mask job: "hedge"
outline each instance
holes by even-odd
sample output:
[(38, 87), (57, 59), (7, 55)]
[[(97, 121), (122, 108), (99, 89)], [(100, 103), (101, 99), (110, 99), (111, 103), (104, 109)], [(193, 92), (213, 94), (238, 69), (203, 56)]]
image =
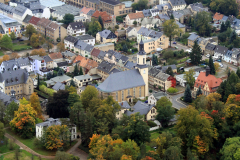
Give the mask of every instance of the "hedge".
[(150, 125), (151, 128), (157, 126), (157, 124), (155, 122), (151, 121), (147, 121), (149, 127)]
[(36, 89), (34, 89), (34, 92), (38, 92), (36, 93), (41, 97), (48, 99), (50, 97), (48, 95)]
[(167, 92), (172, 93), (177, 93), (179, 91), (175, 88), (171, 87), (168, 89), (167, 88)]
[(48, 88), (44, 85), (40, 85), (39, 90), (49, 95), (50, 96), (54, 96), (52, 95), (56, 92), (52, 89)]

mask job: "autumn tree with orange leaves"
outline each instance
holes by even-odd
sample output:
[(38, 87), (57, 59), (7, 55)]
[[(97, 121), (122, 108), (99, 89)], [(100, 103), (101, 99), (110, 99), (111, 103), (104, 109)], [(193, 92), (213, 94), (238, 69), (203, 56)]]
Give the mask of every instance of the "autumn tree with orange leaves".
[(14, 113), (14, 117), (12, 121), (11, 120), (10, 125), (12, 129), (12, 130), (19, 134), (22, 138), (30, 138), (34, 135), (35, 131), (35, 127), (36, 121), (37, 112), (32, 108), (30, 104), (25, 105), (21, 104), (20, 103), (19, 109)]
[(18, 53), (14, 52), (12, 54), (11, 52), (10, 58), (13, 59), (18, 59), (20, 56), (19, 57)]
[(2, 61), (7, 61), (11, 58), (10, 57), (9, 55), (4, 55), (2, 59), (4, 60)]
[(33, 108), (37, 113), (37, 118), (44, 120), (44, 118), (42, 114), (42, 111), (40, 103), (39, 98), (36, 92), (33, 92), (31, 96), (30, 97), (31, 108), (32, 106)]
[(45, 132), (44, 131), (43, 138), (45, 143), (44, 145), (46, 149), (51, 150), (57, 149), (63, 147), (63, 146), (67, 146), (69, 143), (71, 134), (67, 126), (65, 125), (54, 125), (49, 127), (48, 127)]
[(35, 55), (44, 56), (46, 55), (46, 51), (42, 48), (40, 49), (36, 49), (32, 50), (31, 55), (30, 53), (31, 56)]

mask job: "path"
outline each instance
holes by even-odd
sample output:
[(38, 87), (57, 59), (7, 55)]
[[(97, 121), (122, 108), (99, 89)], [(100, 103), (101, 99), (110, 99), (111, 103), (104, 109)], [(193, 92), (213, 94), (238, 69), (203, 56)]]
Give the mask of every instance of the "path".
[(54, 159), (55, 156), (47, 156), (41, 155), (37, 153), (22, 143), (15, 138), (10, 135), (7, 133), (5, 133), (5, 137), (6, 137), (13, 140), (13, 141), (23, 149), (32, 154), (36, 156), (40, 156), (42, 158), (50, 159)]
[(182, 94), (178, 94), (174, 96), (172, 96), (172, 101), (173, 107), (178, 109), (182, 108), (186, 108), (188, 105), (181, 101), (180, 99), (183, 95), (184, 97), (184, 93), (180, 93)]
[(67, 151), (67, 153), (69, 153), (79, 157), (80, 159), (81, 160), (87, 160), (88, 154), (85, 152), (79, 149), (78, 147), (81, 143), (81, 139), (79, 140), (78, 141), (72, 148)]

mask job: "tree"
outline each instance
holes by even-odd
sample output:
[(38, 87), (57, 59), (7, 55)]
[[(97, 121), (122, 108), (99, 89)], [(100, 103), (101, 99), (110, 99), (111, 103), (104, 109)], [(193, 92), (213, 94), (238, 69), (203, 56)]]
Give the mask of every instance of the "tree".
[(21, 153), (20, 148), (17, 147), (14, 152), (14, 156), (15, 160), (20, 160), (21, 154), (20, 155), (20, 151)]
[(80, 160), (80, 158), (76, 156), (74, 156), (71, 154), (65, 152), (59, 151), (57, 151), (55, 156), (54, 160)]
[(52, 95), (54, 96), (48, 99), (47, 108), (47, 113), (50, 117), (55, 118), (65, 118), (69, 117), (69, 113), (68, 106), (69, 106), (68, 101), (69, 92), (65, 90), (60, 90)]
[(181, 148), (176, 146), (173, 146), (169, 147), (167, 150), (166, 148), (165, 154), (165, 158), (171, 160), (169, 159), (176, 160), (183, 160), (183, 155), (181, 153)]
[[(184, 109), (180, 109), (177, 114), (177, 123), (175, 127), (177, 132), (177, 135), (182, 139), (183, 143), (183, 147), (186, 152), (188, 147), (191, 150), (195, 150), (199, 154), (203, 154), (209, 150), (209, 149), (212, 144), (214, 138), (217, 138), (215, 134), (214, 130), (211, 126), (211, 122), (208, 117), (210, 117), (206, 114), (202, 113), (200, 115), (198, 110), (191, 106), (188, 106), (188, 107)], [(204, 149), (204, 152), (203, 152), (199, 149)], [(198, 143), (196, 142), (201, 142), (202, 143)]]
[(115, 29), (119, 29), (119, 25), (115, 25)]
[[(221, 159), (228, 160), (233, 159), (235, 160), (235, 156), (239, 155), (238, 154), (237, 152), (240, 152), (239, 150), (240, 146), (240, 137), (235, 137), (231, 138), (227, 138), (221, 150), (220, 151), (220, 152), (222, 155)], [(240, 158), (238, 156), (238, 158), (236, 160)]]
[(30, 39), (33, 34), (33, 33), (37, 33), (36, 30), (33, 25), (30, 24), (26, 26), (26, 30), (25, 34), (29, 39), (30, 41)]
[(200, 85), (196, 93), (196, 98), (200, 95), (202, 95), (202, 91)]
[(63, 76), (64, 74), (64, 70), (61, 68), (59, 68), (57, 75), (58, 76)]
[(45, 39), (44, 38), (41, 34), (37, 34), (33, 33), (30, 39), (30, 43), (32, 47), (36, 48), (42, 45), (43, 44), (44, 44)]
[(69, 93), (68, 100), (69, 106), (72, 107), (76, 102), (80, 102), (80, 96), (76, 93)]
[(92, 18), (91, 22), (89, 24), (89, 28), (87, 32), (89, 34), (95, 37), (98, 32), (101, 31), (102, 31), (102, 27), (100, 23), (94, 18)]
[(4, 125), (1, 121), (0, 124), (0, 140), (3, 140), (4, 138), (5, 132)]
[(202, 59), (202, 51), (200, 47), (197, 42), (198, 41), (195, 41), (193, 47), (192, 51), (190, 52), (190, 56), (189, 56), (191, 60), (192, 65), (193, 64), (197, 64), (196, 65), (200, 64), (200, 63)]
[(173, 37), (174, 39), (174, 36), (179, 36), (181, 32), (180, 28), (179, 27), (176, 23), (175, 20), (170, 20), (172, 19), (165, 21), (163, 24), (163, 31), (166, 36), (169, 37), (170, 45), (171, 48), (171, 43)]
[(19, 107), (18, 104), (13, 101), (7, 106), (7, 107), (5, 111), (4, 121), (8, 123), (14, 118), (14, 112), (18, 110)]
[(3, 57), (3, 61), (9, 61), (10, 60), (10, 56), (8, 55), (4, 55)]
[(133, 23), (136, 27), (137, 25), (137, 21), (134, 21)]
[(46, 48), (49, 54), (50, 49), (51, 49), (55, 46), (51, 43), (54, 41), (49, 39), (51, 38), (47, 37), (45, 43), (44, 44), (44, 48)]
[(218, 72), (219, 72), (220, 68), (220, 64), (217, 62), (215, 62), (214, 65), (215, 71)]
[(65, 50), (65, 46), (63, 42), (59, 42), (57, 45), (57, 50), (60, 52), (64, 52)]
[(73, 75), (76, 76), (80, 75), (79, 74), (79, 72), (77, 64), (74, 66), (74, 68)]
[(173, 13), (172, 15), (171, 13), (170, 19), (175, 20)]
[(172, 106), (172, 104), (170, 100), (165, 96), (161, 97), (157, 102), (156, 107), (158, 111), (159, 106), (160, 107), (163, 107)]
[(79, 75), (83, 75), (83, 70), (81, 66), (80, 65)]
[(42, 108), (41, 107), (39, 98), (36, 92), (33, 92), (31, 96), (30, 95), (30, 99), (31, 107), (36, 111), (37, 115), (37, 118), (44, 120), (44, 118), (42, 114)]
[(0, 39), (0, 47), (10, 50), (12, 49), (13, 45), (11, 38), (6, 34)]
[(21, 57), (17, 54), (19, 53), (13, 52), (12, 52), (10, 56), (11, 59), (17, 59)]
[(101, 16), (98, 17), (98, 22), (99, 22), (102, 28), (102, 30), (104, 30), (104, 26), (103, 21)]
[(130, 6), (132, 7), (134, 12), (137, 10), (149, 9), (148, 8), (148, 1), (146, 0), (140, 0), (136, 3), (134, 3)]
[(240, 79), (240, 68), (238, 66), (236, 73)]
[(39, 91), (40, 87), (40, 82), (39, 75), (38, 73), (37, 80), (37, 88)]
[(213, 10), (215, 12), (219, 12), (227, 16), (231, 15), (236, 16), (238, 13), (238, 3), (237, 5), (236, 1), (232, 0), (227, 0), (223, 1), (219, 0), (215, 0), (211, 2), (210, 5), (211, 10)]
[(157, 114), (156, 119), (161, 123), (162, 127), (167, 127), (169, 123), (170, 120), (174, 118), (175, 111), (174, 108), (171, 107), (171, 105), (166, 106), (162, 106), (161, 105), (157, 106)]
[(63, 18), (63, 23), (67, 25), (70, 25), (68, 24), (74, 22), (74, 15), (70, 14), (65, 14)]
[(224, 22), (222, 22), (221, 25), (220, 31), (221, 33), (226, 31), (227, 29)]
[(236, 31), (234, 30), (233, 30), (230, 35), (229, 42), (230, 43), (232, 43), (237, 37)]
[(139, 145), (142, 143), (151, 141), (150, 140), (150, 136), (149, 127), (145, 121), (143, 121), (144, 117), (140, 115), (138, 114), (140, 113), (136, 113), (129, 116), (123, 115), (122, 119), (120, 121), (120, 125), (113, 129), (112, 133), (115, 134), (119, 135), (121, 138), (121, 139), (125, 141), (129, 139), (133, 140)]
[(158, 61), (157, 56), (156, 57), (154, 53), (152, 56), (152, 64), (153, 66), (158, 65)]
[(201, 36), (211, 36), (208, 34), (212, 33), (209, 31), (211, 31), (211, 27), (209, 23), (212, 21), (212, 17), (211, 14), (205, 11), (201, 11), (203, 12), (199, 12), (194, 16), (194, 20), (192, 22), (194, 23), (193, 26), (196, 31), (198, 31), (198, 34)]
[(35, 125), (37, 113), (31, 106), (30, 104), (25, 105), (21, 104), (20, 105), (17, 111), (15, 112), (13, 120), (10, 123), (11, 128), (16, 132), (23, 138), (30, 138), (34, 135), (35, 131)]
[(184, 78), (189, 86), (191, 87), (189, 88), (193, 88), (193, 87), (195, 83), (195, 78), (194, 77), (195, 73), (194, 69), (191, 69), (187, 72), (185, 72), (184, 77)]
[(184, 101), (190, 103), (192, 102), (191, 90), (189, 85), (187, 84), (184, 94)]
[(10, 37), (12, 41), (15, 40), (16, 40), (16, 36), (14, 32), (11, 32), (10, 35)]
[(35, 55), (44, 56), (47, 54), (43, 48), (39, 49), (35, 49), (31, 51), (31, 56)]
[(7, 107), (7, 106), (4, 105), (3, 101), (0, 101), (0, 121), (3, 122), (4, 122), (5, 111)]
[(70, 140), (71, 133), (66, 125), (53, 125), (49, 127), (48, 127), (42, 136), (44, 136), (45, 145), (44, 143), (44, 145), (46, 149), (50, 150), (57, 149), (63, 147), (63, 145), (68, 145), (68, 143)]
[(122, 51), (127, 52), (128, 50), (128, 48), (126, 44), (124, 44), (122, 50)]
[(215, 75), (216, 72), (215, 67), (213, 62), (212, 55), (210, 55), (209, 60), (209, 62), (210, 74)]
[(170, 76), (174, 76), (173, 71), (171, 67), (168, 67), (166, 71), (166, 74), (169, 74)]
[(81, 95), (80, 99), (86, 111), (87, 108), (89, 108), (89, 103), (93, 98), (97, 98), (98, 96), (98, 92), (96, 88), (92, 86), (88, 85), (85, 89), (81, 94)]

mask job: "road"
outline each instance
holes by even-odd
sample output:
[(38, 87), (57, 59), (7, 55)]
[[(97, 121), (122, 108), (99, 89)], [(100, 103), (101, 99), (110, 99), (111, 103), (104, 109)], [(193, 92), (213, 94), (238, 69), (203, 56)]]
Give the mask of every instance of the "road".
[(181, 99), (179, 98), (184, 96), (184, 93), (180, 93), (182, 94), (178, 94), (174, 96), (172, 96), (172, 103), (174, 108), (178, 109), (178, 110), (182, 108), (186, 108), (187, 106), (187, 104), (186, 104), (180, 100)]
[(188, 48), (189, 50), (189, 47), (181, 44), (182, 43), (176, 42), (178, 44), (173, 44), (174, 41), (173, 41), (171, 46), (173, 47), (177, 47), (176, 51), (177, 50), (182, 50), (182, 48), (185, 52)]

